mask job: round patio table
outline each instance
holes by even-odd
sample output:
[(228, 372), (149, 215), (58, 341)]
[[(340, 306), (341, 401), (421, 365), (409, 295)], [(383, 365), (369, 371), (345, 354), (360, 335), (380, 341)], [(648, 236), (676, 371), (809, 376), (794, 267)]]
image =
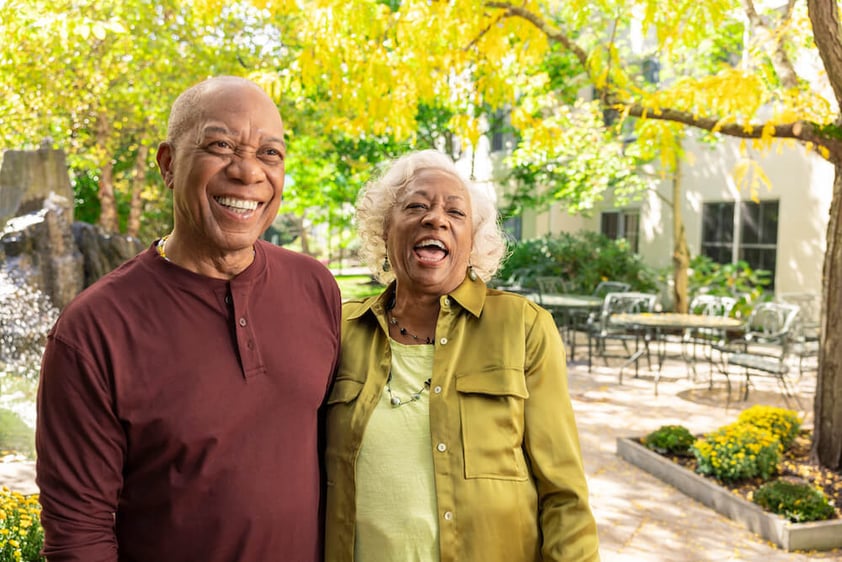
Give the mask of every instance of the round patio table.
[[(744, 321), (736, 318), (708, 315), (683, 313), (666, 312), (664, 313), (622, 313), (611, 316), (609, 320), (612, 324), (622, 325), (642, 329), (650, 329), (654, 331), (654, 339), (658, 346), (657, 352), (659, 368), (655, 378), (655, 393), (657, 396), (657, 387), (660, 377), (661, 370), (666, 354), (666, 341), (662, 334), (664, 330), (710, 329), (724, 332), (739, 329), (744, 325)], [(637, 361), (648, 349), (648, 339), (646, 345), (642, 348), (638, 347), (634, 354), (627, 360), (623, 367)], [(682, 358), (687, 361), (687, 357), (682, 351)], [(622, 367), (620, 373), (620, 383), (622, 383)], [(691, 361), (695, 364), (695, 353)], [(695, 365), (693, 364), (693, 370), (695, 373)]]

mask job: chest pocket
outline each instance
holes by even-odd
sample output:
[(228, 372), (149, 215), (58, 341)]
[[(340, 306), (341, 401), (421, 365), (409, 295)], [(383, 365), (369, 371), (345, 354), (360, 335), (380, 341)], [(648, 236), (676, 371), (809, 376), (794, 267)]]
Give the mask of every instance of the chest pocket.
[(457, 375), (456, 380), (460, 411), (465, 478), (491, 478), (509, 480), (526, 480), (528, 475), (522, 448), (524, 424), (524, 408), (528, 393), (523, 372), (517, 369), (497, 369)]

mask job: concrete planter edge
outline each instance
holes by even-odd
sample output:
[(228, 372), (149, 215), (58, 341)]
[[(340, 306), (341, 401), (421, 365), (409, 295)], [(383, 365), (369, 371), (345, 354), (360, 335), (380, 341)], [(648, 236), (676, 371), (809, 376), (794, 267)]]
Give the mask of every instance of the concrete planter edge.
[(799, 523), (792, 523), (781, 517), (768, 512), (704, 478), (648, 449), (631, 438), (618, 438), (616, 454), (626, 461), (667, 483), (686, 495), (713, 509), (719, 513), (745, 526), (749, 530), (786, 551), (805, 550), (823, 551), (842, 547), (842, 519), (817, 522)]

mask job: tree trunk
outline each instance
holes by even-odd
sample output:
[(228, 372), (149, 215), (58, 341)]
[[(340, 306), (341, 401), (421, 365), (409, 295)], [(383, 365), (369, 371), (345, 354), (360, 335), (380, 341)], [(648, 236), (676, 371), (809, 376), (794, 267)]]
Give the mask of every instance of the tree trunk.
[(126, 234), (133, 237), (137, 238), (139, 234), (142, 211), (142, 193), (146, 183), (146, 175), (149, 146), (141, 142), (138, 147), (137, 154), (135, 160), (131, 188), (131, 198)]
[(686, 313), (689, 309), (688, 285), (689, 251), (686, 238), (681, 206), (683, 202), (680, 169), (680, 163), (677, 163), (672, 182), (673, 232), (674, 300), (674, 311), (682, 313)]
[(818, 372), (814, 408), (814, 426), (812, 454), (822, 466), (835, 470), (842, 469), (842, 406), (842, 353), (842, 281), (842, 221), (840, 217), (842, 198), (842, 164), (836, 164), (836, 172), (827, 235), (827, 245), (824, 263), (823, 278), (823, 306), (821, 312), (821, 324)]
[(99, 181), (99, 193), (100, 211), (99, 224), (106, 232), (119, 233), (119, 226), (113, 179), (113, 156), (108, 148), (110, 132), (110, 124), (107, 117), (104, 113), (100, 113), (97, 120), (97, 137), (98, 145), (103, 152), (101, 159), (101, 171)]
[(119, 225), (116, 207), (116, 203), (113, 180), (113, 165), (110, 160), (103, 164), (99, 180), (99, 198), (101, 210), (99, 221), (100, 226), (107, 232), (114, 233), (119, 233)]

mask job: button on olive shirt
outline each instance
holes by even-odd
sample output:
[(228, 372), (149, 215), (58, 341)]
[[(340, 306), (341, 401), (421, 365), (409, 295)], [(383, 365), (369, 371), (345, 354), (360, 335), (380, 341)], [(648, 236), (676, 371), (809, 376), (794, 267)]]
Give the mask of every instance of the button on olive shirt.
[[(598, 561), (597, 529), (590, 507), (577, 430), (568, 391), (564, 348), (551, 314), (521, 296), (489, 289), (482, 282), (466, 279), (452, 294), (441, 297), (429, 402), (441, 561), (468, 562)], [(326, 561), (334, 562), (353, 561), (355, 530), (355, 463), (368, 419), (385, 387), (391, 361), (385, 305), (394, 285), (379, 296), (343, 305), (341, 364), (329, 399), (326, 454), (328, 486), (326, 524)]]

